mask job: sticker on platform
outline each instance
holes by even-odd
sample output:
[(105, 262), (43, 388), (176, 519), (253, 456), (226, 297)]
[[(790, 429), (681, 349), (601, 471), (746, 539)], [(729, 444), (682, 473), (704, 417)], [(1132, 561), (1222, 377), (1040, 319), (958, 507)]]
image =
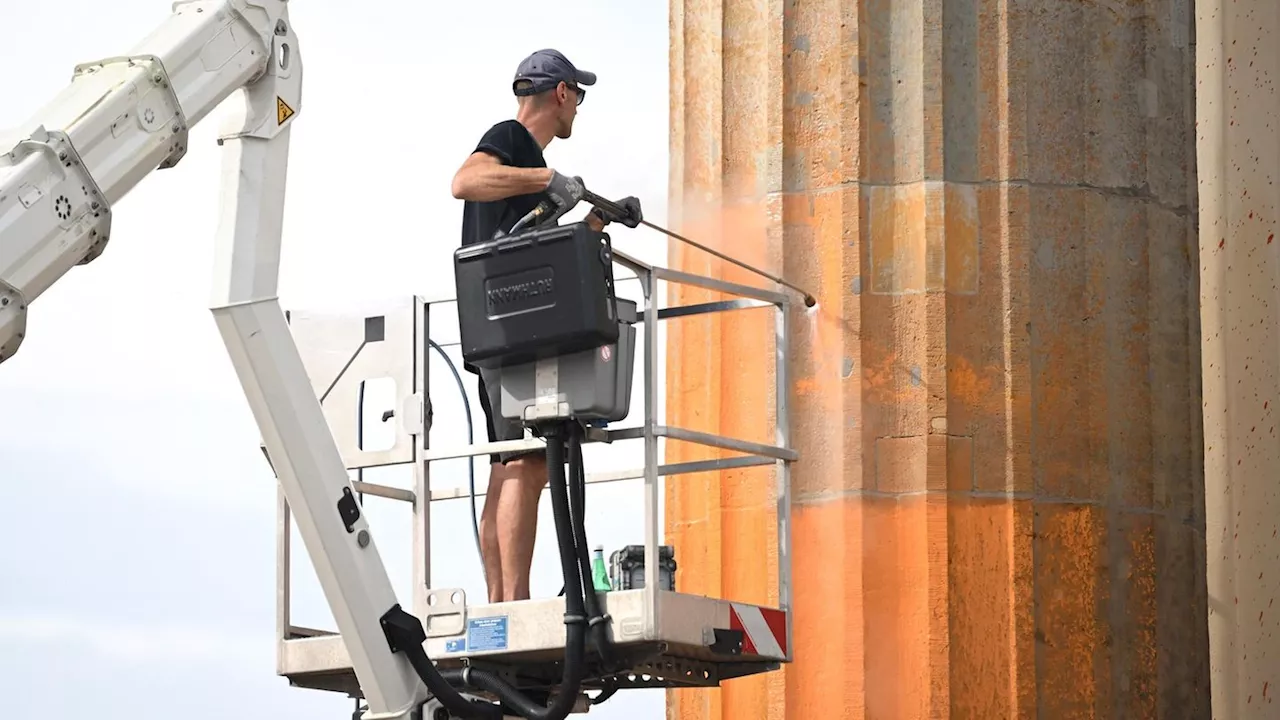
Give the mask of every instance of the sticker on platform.
[(508, 648), (508, 616), (493, 616), (470, 619), (468, 623), (467, 644), (472, 652), (502, 651)]
[(462, 638), (458, 638), (454, 639), (446, 640), (446, 653), (456, 653), (465, 651), (466, 647), (466, 640)]

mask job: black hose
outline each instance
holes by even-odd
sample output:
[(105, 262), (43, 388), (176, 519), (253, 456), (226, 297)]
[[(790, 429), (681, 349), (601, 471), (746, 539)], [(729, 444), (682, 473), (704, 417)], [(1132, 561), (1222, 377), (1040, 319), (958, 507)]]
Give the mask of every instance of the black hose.
[(432, 694), (449, 711), (459, 717), (469, 720), (502, 720), (503, 714), (501, 707), (495, 704), (470, 700), (464, 697), (442, 676), (428, 656), (424, 647), (426, 635), (420, 619), (403, 610), (398, 603), (381, 618), (381, 623), (393, 653), (403, 651), (414, 669)]
[(594, 587), (590, 555), (585, 529), (585, 473), (582, 448), (583, 428), (574, 424), (569, 441), (570, 499), (578, 557), (578, 564), (582, 580), (586, 613), (588, 617), (589, 631), (603, 667), (608, 673), (616, 670), (608, 633), (609, 618), (602, 612), (599, 597)]
[[(582, 458), (582, 429), (574, 422), (545, 431), (549, 484), (565, 589), (565, 654), (559, 691), (550, 706), (540, 706), (497, 674), (476, 667), (438, 671), (422, 646), (427, 637), (420, 621), (396, 605), (381, 620), (393, 652), (404, 651), (412, 666), (431, 692), (450, 713), (469, 720), (499, 720), (510, 710), (529, 720), (564, 720), (575, 707), (585, 673), (585, 646), (589, 617), (594, 641), (605, 665), (613, 665), (607, 633), (607, 617), (601, 613), (599, 599), (594, 590), (585, 531), (585, 475)], [(497, 696), (502, 705), (464, 698), (454, 685), (477, 688)], [(590, 702), (598, 705), (616, 692), (617, 686), (610, 681), (603, 692)], [(569, 473), (565, 467), (566, 453), (569, 461)]]
[(568, 482), (565, 470), (565, 444), (563, 428), (557, 428), (544, 434), (547, 439), (547, 460), (551, 499), (566, 590), (564, 622), (566, 626), (565, 658), (559, 692), (551, 706), (539, 706), (496, 674), (474, 668), (446, 671), (441, 681), (450, 680), (489, 692), (497, 696), (503, 704), (529, 720), (564, 720), (575, 706), (584, 674), (584, 654), (586, 622), (582, 585), (574, 540), (574, 533), (569, 504)]
[[(405, 652), (415, 671), (425, 682), (435, 698), (450, 712), (454, 715), (467, 720), (502, 720), (506, 715), (499, 705), (465, 698), (442, 677), (428, 657), (424, 649), (418, 646), (416, 650)], [(427, 679), (433, 675), (439, 679), (436, 685)]]
[[(456, 366), (440, 345), (431, 339), (427, 338), (430, 347), (436, 350), (448, 366), (452, 373), (463, 401), (466, 418), (469, 445), (474, 443), (474, 430), (471, 406), (461, 378)], [(473, 538), (477, 552), (481, 559), (482, 574), (487, 576), (484, 567), (478, 524), (478, 514), (476, 504), (476, 491), (474, 458), (468, 458), (470, 508), (473, 528)]]
[[(572, 693), (562, 690), (551, 707), (541, 706), (530, 700), (517, 689), (497, 674), (482, 669), (472, 668), (445, 671), (445, 676), (451, 681), (455, 681), (493, 694), (501, 698), (505, 706), (520, 717), (532, 720), (562, 720), (569, 715), (577, 701), (577, 686)], [(580, 625), (573, 628), (581, 639), (584, 633)], [(566, 672), (568, 669), (568, 656), (566, 656)], [(580, 687), (580, 677), (577, 683)]]

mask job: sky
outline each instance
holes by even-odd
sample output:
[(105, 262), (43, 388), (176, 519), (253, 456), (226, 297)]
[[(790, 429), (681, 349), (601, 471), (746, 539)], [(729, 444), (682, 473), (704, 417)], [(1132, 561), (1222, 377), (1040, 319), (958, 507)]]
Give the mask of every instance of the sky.
[[(74, 269), (29, 307), (27, 338), (16, 356), (0, 366), (0, 476), (8, 500), (0, 538), (0, 689), (8, 716), (58, 719), (171, 717), (175, 707), (185, 720), (350, 718), (354, 703), (343, 695), (291, 688), (275, 671), (275, 482), (259, 450), (259, 435), (209, 311), (220, 158), (215, 140), (220, 111), (192, 130), (189, 153), (175, 169), (154, 172), (115, 207), (111, 241), (98, 261)], [(451, 253), (458, 244), (461, 204), (448, 192), (451, 176), (490, 124), (515, 116), (510, 77), (523, 55), (552, 46), (601, 78), (580, 110), (573, 138), (551, 144), (548, 163), (606, 197), (640, 196), (647, 220), (666, 223), (668, 95), (667, 3), (568, 2), (550, 12), (507, 0), (466, 3), (403, 2), (393, 6), (305, 0), (290, 7), (305, 68), (302, 112), (293, 129), (280, 294), (284, 308), (364, 306), (418, 295), (443, 300), (453, 296)], [(8, 33), (0, 51), (5, 76), (0, 128), (20, 125), (68, 84), (75, 64), (124, 54), (168, 16), (170, 4), (156, 0), (52, 0), (57, 32), (22, 2), (0, 5), (0, 26), (43, 30)], [(432, 510), (433, 583), (484, 597), (466, 499), (436, 503)], [(643, 541), (641, 482), (589, 486), (587, 536), (609, 549)], [(408, 506), (374, 498), (365, 506), (395, 587), (406, 605), (411, 592)], [(432, 356), (433, 447), (467, 443), (462, 404), (447, 366)], [(332, 618), (295, 533), (293, 622), (333, 629)], [(534, 597), (555, 595), (561, 584), (549, 506), (544, 493), (532, 584)], [(664, 718), (661, 691), (625, 691), (589, 714), (602, 720)], [(617, 229), (616, 247), (655, 263), (665, 260), (665, 241), (648, 229)], [(641, 447), (633, 442), (587, 453), (588, 471), (640, 466)], [(436, 488), (466, 484), (465, 462), (449, 461), (432, 467)], [(456, 310), (445, 304), (434, 338), (456, 338)], [(366, 474), (366, 480), (405, 485), (411, 471), (406, 467)], [(642, 420), (642, 389), (637, 375), (629, 426)], [(473, 376), (463, 375), (479, 423)]]

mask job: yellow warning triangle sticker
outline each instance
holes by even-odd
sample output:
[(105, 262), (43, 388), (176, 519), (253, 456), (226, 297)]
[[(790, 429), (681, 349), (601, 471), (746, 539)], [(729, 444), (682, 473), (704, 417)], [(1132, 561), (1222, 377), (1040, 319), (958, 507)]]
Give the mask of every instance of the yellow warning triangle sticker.
[(277, 99), (277, 105), (278, 125), (283, 125), (288, 119), (294, 115), (294, 111), (283, 99), (278, 96)]

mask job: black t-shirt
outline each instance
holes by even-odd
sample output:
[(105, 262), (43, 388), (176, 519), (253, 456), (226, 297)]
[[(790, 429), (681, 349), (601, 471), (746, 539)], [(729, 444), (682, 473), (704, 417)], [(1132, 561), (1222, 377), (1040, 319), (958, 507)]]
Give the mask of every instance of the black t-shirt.
[[(521, 218), (543, 201), (549, 198), (544, 191), (487, 202), (464, 201), (461, 245), (489, 241), (500, 227), (506, 233)], [(541, 148), (536, 140), (519, 121), (513, 119), (498, 123), (488, 130), (474, 149), (494, 155), (504, 165), (517, 167), (540, 168), (547, 167)], [(464, 369), (469, 372), (479, 374), (478, 369), (468, 363), (464, 363)], [(482, 388), (483, 403), (488, 401)]]
[[(489, 241), (500, 227), (505, 233), (521, 218), (548, 197), (544, 191), (488, 202), (465, 201), (464, 205), (462, 233), (462, 245)], [(547, 167), (541, 148), (536, 140), (519, 121), (513, 119), (498, 123), (489, 129), (481, 139), (475, 150), (486, 152), (496, 157), (503, 164), (508, 166), (532, 168), (543, 168)]]

